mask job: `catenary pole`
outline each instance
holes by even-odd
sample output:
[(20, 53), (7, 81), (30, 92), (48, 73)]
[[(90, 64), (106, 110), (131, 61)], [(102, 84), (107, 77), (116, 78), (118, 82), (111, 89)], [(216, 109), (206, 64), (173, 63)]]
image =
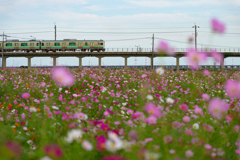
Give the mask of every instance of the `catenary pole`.
[(3, 67), (3, 60), (4, 48), (4, 33), (3, 31), (3, 36), (2, 49), (2, 69)]
[[(153, 38), (152, 38), (152, 59), (154, 58), (154, 34), (153, 34)], [(151, 69), (153, 69), (153, 64), (152, 64), (151, 68), (152, 67)], [(151, 60), (151, 63), (154, 63), (152, 62), (153, 60)]]
[(192, 28), (195, 28), (195, 50), (197, 50), (197, 28), (201, 28), (195, 24), (194, 25)]
[(55, 30), (55, 42), (56, 40), (56, 24), (54, 28)]

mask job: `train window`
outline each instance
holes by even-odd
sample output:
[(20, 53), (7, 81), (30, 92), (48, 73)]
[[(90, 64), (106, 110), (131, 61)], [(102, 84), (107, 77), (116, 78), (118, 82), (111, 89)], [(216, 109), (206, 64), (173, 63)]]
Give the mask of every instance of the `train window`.
[(6, 46), (12, 46), (12, 43), (6, 43)]
[(103, 43), (100, 43), (100, 45), (103, 45)]
[(54, 45), (56, 46), (60, 46), (60, 43), (55, 43)]
[(69, 46), (76, 46), (76, 43), (69, 43)]
[(0, 46), (1, 48), (1, 44), (0, 42)]
[(87, 46), (88, 44), (86, 41), (85, 45)]
[(32, 43), (30, 43), (30, 46), (34, 46), (34, 44)]
[(42, 46), (44, 46), (44, 43), (42, 43)]
[(36, 46), (39, 46), (39, 43), (37, 43)]
[(28, 44), (26, 43), (21, 43), (21, 46), (28, 46)]

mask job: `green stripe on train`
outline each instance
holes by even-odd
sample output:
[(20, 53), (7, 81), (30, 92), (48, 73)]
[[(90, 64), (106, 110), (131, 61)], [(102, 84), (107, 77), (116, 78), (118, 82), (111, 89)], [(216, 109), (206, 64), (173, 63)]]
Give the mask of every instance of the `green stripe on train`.
[(21, 48), (31, 48), (29, 47), (18, 47)]
[(14, 49), (14, 47), (4, 47), (5, 50), (5, 48), (10, 49)]
[(67, 48), (78, 48), (78, 46), (67, 46)]
[(51, 46), (51, 48), (62, 48), (62, 46)]

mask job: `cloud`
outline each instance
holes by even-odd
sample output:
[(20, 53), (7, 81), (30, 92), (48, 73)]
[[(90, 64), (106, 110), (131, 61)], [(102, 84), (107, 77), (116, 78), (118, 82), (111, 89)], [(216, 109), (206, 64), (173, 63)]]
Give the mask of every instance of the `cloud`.
[(187, 0), (183, 1), (176, 1), (158, 0), (137, 0), (139, 1), (133, 0), (126, 0), (126, 2), (127, 2), (134, 5), (144, 7), (154, 7), (158, 8), (169, 7), (180, 7), (187, 6), (185, 7), (191, 6), (208, 5), (218, 6), (222, 6), (227, 5), (232, 3), (234, 4), (238, 4), (238, 6), (240, 2), (237, 0), (231, 0), (227, 1), (219, 0), (199, 0), (191, 1)]
[(101, 5), (91, 5), (84, 8), (91, 10), (96, 11), (98, 11), (104, 10), (108, 9)]

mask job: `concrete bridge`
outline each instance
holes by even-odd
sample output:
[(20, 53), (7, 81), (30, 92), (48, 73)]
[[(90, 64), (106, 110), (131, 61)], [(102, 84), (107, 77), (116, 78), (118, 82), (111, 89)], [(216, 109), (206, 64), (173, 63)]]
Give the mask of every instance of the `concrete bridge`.
[[(7, 52), (3, 53), (2, 64), (3, 68), (7, 67), (6, 66), (6, 59), (10, 57), (24, 57), (28, 58), (28, 68), (31, 68), (31, 58), (36, 57), (52, 57), (53, 59), (53, 67), (56, 67), (56, 58), (63, 57), (75, 57), (79, 58), (79, 66), (81, 69), (82, 65), (82, 58), (85, 57), (97, 57), (99, 60), (99, 68), (101, 68), (101, 58), (106, 57), (121, 57), (125, 58), (125, 68), (127, 68), (127, 58), (132, 57), (149, 57), (151, 60), (151, 67), (153, 70), (153, 59), (154, 57), (158, 57), (160, 56), (157, 51), (153, 52), (148, 48), (133, 49), (125, 48), (107, 48), (105, 52)], [(239, 49), (235, 49), (231, 48), (233, 49), (215, 49), (220, 52), (224, 55), (224, 58), (231, 57), (240, 57), (240, 47)], [(175, 49), (175, 51), (176, 55), (174, 56), (164, 55), (164, 57), (175, 57), (176, 59), (176, 63), (177, 71), (179, 71), (179, 59), (184, 56), (187, 49), (177, 48), (179, 49)], [(209, 53), (214, 49), (205, 49), (201, 51), (203, 51)], [(222, 69), (223, 67), (223, 62), (221, 65)]]

